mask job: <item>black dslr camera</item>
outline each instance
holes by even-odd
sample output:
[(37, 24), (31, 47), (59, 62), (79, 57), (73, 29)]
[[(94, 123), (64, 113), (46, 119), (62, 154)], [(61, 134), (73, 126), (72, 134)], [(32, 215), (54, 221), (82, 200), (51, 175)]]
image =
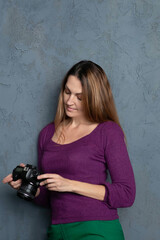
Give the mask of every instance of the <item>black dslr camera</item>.
[(17, 194), (20, 197), (26, 200), (30, 200), (29, 201), (34, 199), (35, 195), (40, 184), (41, 183), (39, 182), (43, 180), (38, 180), (37, 177), (37, 176), (41, 174), (38, 172), (36, 167), (28, 164), (24, 167), (18, 166), (14, 169), (12, 173), (13, 179), (13, 181), (15, 181), (19, 179), (22, 179), (22, 183), (20, 188), (18, 189)]

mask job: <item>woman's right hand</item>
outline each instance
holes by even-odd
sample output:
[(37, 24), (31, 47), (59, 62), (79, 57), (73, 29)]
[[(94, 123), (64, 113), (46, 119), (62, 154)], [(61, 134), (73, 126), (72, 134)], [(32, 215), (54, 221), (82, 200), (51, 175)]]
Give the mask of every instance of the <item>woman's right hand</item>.
[[(22, 183), (22, 181), (23, 180), (19, 179), (15, 181), (13, 181), (13, 179), (12, 174), (10, 174), (4, 178), (2, 182), (5, 184), (8, 183), (13, 189), (17, 189), (17, 191), (20, 187)], [(20, 165), (21, 167), (25, 167), (25, 164), (21, 163)]]

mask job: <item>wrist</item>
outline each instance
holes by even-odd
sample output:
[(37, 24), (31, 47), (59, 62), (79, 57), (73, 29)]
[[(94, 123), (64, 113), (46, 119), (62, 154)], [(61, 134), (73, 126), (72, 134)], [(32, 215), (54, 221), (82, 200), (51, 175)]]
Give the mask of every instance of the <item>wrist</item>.
[(76, 183), (77, 182), (73, 180), (69, 180), (69, 191), (71, 192), (75, 192), (76, 186), (75, 188)]

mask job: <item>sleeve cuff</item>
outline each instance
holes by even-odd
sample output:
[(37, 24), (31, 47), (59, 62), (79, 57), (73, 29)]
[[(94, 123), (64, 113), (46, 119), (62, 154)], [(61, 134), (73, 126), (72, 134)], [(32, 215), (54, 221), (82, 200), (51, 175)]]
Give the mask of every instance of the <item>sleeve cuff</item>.
[(103, 201), (106, 202), (107, 202), (108, 197), (108, 193), (107, 182), (103, 183), (103, 184), (105, 188), (105, 193)]

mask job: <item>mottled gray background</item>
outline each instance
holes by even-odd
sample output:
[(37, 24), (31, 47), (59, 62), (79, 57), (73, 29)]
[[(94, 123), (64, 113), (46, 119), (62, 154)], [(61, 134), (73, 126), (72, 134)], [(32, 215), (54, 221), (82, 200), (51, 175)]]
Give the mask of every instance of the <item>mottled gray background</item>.
[[(129, 154), (134, 169), (137, 186), (137, 193), (135, 203), (131, 208), (119, 209), (120, 220), (127, 240), (160, 240), (160, 193), (159, 189), (160, 177), (160, 98), (160, 0), (154, 0), (74, 0), (0, 0), (0, 144), (1, 148), (0, 155), (0, 180), (21, 162), (37, 164), (37, 139), (39, 131), (54, 118), (61, 81), (66, 71), (75, 63), (83, 59), (89, 59), (101, 65), (107, 73), (113, 92), (120, 120), (127, 137)], [(37, 240), (46, 240), (46, 230), (50, 221), (50, 215), (48, 210), (27, 202), (16, 197), (16, 192), (7, 185), (0, 183), (0, 239), (5, 240)]]

